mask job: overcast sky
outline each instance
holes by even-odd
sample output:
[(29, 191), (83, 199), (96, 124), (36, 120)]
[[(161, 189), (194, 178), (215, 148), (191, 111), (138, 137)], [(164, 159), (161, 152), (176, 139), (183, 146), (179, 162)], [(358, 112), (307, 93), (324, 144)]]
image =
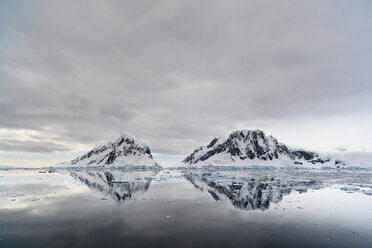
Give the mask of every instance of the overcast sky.
[(11, 1), (1, 0), (0, 5), (0, 165), (36, 166), (54, 164), (59, 161), (71, 159), (97, 145), (114, 139), (122, 133), (130, 133), (140, 137), (161, 161), (178, 160), (192, 152), (196, 147), (206, 144), (215, 136), (227, 136), (233, 129), (260, 129), (278, 138), (280, 142), (319, 151), (333, 151), (338, 147), (354, 150), (372, 151), (372, 1), (215, 1), (177, 1), (173, 0), (141, 1), (75, 1)]

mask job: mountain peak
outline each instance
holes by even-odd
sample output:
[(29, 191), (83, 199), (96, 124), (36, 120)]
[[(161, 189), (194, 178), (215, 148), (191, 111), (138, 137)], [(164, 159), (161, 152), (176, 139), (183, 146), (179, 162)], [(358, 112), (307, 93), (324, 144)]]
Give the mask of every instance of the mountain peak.
[(115, 141), (115, 143), (119, 143), (121, 140), (126, 139), (135, 141), (139, 141), (140, 140), (138, 136), (133, 135), (124, 133), (122, 133)]
[(136, 136), (128, 134), (122, 134), (113, 142), (108, 142), (104, 145), (100, 146), (96, 146), (95, 148), (83, 155), (71, 161), (69, 165), (75, 167), (96, 166), (109, 167), (132, 166), (143, 166), (150, 167), (154, 166), (157, 167), (158, 165), (153, 159), (150, 149), (145, 143), (141, 142), (139, 138)]

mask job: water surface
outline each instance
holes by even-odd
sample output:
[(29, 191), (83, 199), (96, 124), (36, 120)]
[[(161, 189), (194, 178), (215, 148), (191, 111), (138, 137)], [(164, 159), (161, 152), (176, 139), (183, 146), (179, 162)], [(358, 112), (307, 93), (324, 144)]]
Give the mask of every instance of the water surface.
[(37, 170), (0, 170), (0, 247), (173, 247), (350, 247), (372, 247), (372, 174), (367, 172), (355, 172), (284, 170), (207, 171), (184, 171), (172, 170), (150, 171), (94, 170), (58, 171), (54, 173), (41, 173)]

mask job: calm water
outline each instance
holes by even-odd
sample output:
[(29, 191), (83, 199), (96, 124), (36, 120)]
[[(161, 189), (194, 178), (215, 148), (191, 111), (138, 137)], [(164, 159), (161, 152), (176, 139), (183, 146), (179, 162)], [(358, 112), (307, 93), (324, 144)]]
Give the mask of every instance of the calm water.
[(217, 171), (213, 172), (193, 171), (141, 171), (127, 172), (119, 170), (58, 171), (54, 173), (40, 173), (36, 170), (0, 170), (0, 247), (372, 247), (372, 173), (354, 172), (281, 170)]

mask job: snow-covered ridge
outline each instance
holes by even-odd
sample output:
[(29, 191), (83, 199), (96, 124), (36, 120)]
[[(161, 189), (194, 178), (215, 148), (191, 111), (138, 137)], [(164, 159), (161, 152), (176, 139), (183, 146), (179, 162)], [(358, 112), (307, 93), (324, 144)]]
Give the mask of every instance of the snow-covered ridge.
[(159, 165), (155, 162), (153, 158), (149, 147), (144, 143), (140, 141), (138, 137), (126, 134), (123, 134), (113, 142), (107, 142), (105, 145), (96, 147), (87, 153), (69, 162), (60, 164), (57, 166), (74, 167), (95, 167), (99, 166), (106, 167), (123, 167), (127, 166), (138, 167), (159, 167)]
[(273, 166), (320, 167), (332, 167), (339, 168), (351, 166), (366, 167), (372, 166), (372, 154), (368, 153), (359, 153), (349, 156), (344, 153), (340, 154), (321, 154), (303, 149), (289, 148), (284, 143), (279, 143), (275, 137), (271, 136), (266, 136), (262, 130), (240, 130), (232, 132), (227, 139), (219, 138), (214, 138), (209, 145), (199, 147), (182, 161), (183, 165), (192, 167), (201, 166), (239, 166), (239, 167), (260, 165)]

